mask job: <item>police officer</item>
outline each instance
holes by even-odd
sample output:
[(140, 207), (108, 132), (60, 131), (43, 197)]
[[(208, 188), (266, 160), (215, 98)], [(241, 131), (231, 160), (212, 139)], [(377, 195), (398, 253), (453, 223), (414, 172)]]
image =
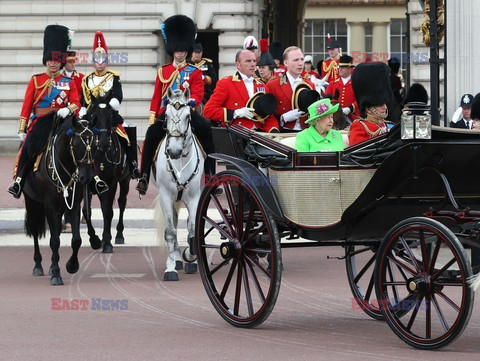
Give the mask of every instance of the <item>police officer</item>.
[(472, 129), (473, 123), (471, 116), (471, 111), (472, 105), (474, 98), (472, 94), (465, 94), (461, 97), (460, 108), (461, 106), (462, 117), (456, 122), (451, 122), (450, 125), (451, 128)]

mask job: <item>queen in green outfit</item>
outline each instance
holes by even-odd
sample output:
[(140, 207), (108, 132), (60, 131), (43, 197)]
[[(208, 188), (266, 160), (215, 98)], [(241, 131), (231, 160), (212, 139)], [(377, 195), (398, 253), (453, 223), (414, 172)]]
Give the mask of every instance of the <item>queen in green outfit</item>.
[(326, 98), (315, 102), (308, 107), (309, 117), (305, 122), (305, 123), (310, 125), (310, 127), (298, 133), (296, 137), (295, 148), (298, 152), (337, 151), (344, 151), (344, 146), (341, 133), (337, 130), (332, 129), (333, 123), (333, 114), (339, 109), (339, 104), (332, 105), (330, 99)]

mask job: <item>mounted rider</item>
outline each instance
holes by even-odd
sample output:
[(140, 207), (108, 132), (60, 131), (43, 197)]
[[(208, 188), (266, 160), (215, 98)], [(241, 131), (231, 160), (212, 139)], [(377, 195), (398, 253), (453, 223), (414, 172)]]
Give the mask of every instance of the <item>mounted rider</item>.
[[(187, 63), (186, 60), (194, 49), (195, 33), (195, 25), (192, 19), (184, 15), (174, 15), (165, 20), (161, 27), (162, 34), (165, 41), (167, 53), (173, 58), (173, 62), (163, 66), (158, 69), (154, 91), (150, 107), (149, 127), (146, 133), (142, 154), (141, 167), (142, 177), (138, 181), (137, 189), (141, 195), (146, 194), (149, 181), (152, 163), (159, 144), (165, 135), (165, 112), (168, 101), (167, 91), (169, 88), (173, 90), (178, 89), (184, 91), (187, 86), (190, 90), (191, 124), (193, 129), (207, 155), (215, 151), (211, 129), (211, 123), (205, 119), (195, 110), (201, 103), (204, 96), (204, 83), (202, 79), (202, 71)], [(215, 174), (215, 159), (207, 158), (205, 165), (205, 173)]]
[[(139, 172), (137, 166), (136, 126), (125, 126), (123, 117), (119, 113), (120, 107), (123, 97), (122, 86), (120, 80), (120, 74), (108, 68), (108, 48), (103, 33), (98, 30), (94, 36), (93, 53), (93, 65), (95, 70), (83, 78), (82, 85), (82, 96), (81, 100), (82, 108), (79, 113), (80, 116), (88, 115), (94, 98), (102, 97), (106, 99), (112, 109), (112, 125), (117, 133), (127, 144), (127, 161), (129, 165), (131, 178), (139, 178)], [(96, 187), (99, 194), (109, 189), (105, 183), (101, 184), (97, 182)]]
[(27, 87), (20, 116), (20, 123), (18, 131), (19, 137), (24, 140), (18, 155), (14, 170), (14, 181), (7, 190), (16, 198), (19, 198), (25, 181), (25, 177), (35, 158), (47, 145), (47, 140), (36, 135), (35, 129), (45, 115), (55, 111), (59, 119), (64, 119), (73, 113), (77, 113), (80, 106), (79, 95), (74, 81), (69, 77), (62, 75), (61, 70), (66, 61), (73, 33), (67, 27), (59, 25), (49, 25), (45, 28), (44, 37), (43, 63), (47, 68), (45, 72), (33, 75)]

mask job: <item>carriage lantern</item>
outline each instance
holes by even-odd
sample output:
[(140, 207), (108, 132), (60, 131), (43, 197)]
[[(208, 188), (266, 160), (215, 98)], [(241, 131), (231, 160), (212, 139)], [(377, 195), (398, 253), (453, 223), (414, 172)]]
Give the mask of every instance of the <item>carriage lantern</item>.
[(418, 102), (410, 102), (405, 105), (401, 118), (401, 139), (431, 139), (431, 134), (432, 124), (430, 111), (430, 107), (424, 103)]

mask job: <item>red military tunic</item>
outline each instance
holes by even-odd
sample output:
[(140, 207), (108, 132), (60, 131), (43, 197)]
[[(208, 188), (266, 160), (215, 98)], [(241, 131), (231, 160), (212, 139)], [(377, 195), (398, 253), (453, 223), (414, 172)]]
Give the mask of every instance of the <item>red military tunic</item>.
[[(241, 76), (238, 73), (234, 75), (226, 77), (218, 81), (214, 92), (205, 106), (203, 114), (204, 116), (214, 122), (219, 122), (223, 128), (227, 122), (233, 122), (233, 124), (239, 124), (251, 129), (255, 128), (266, 132), (270, 132), (275, 129), (279, 130), (278, 120), (272, 115), (266, 117), (263, 122), (242, 118), (233, 119), (233, 115), (235, 110), (245, 107), (250, 97)], [(254, 88), (254, 93), (261, 91), (265, 92), (265, 84), (260, 80), (255, 78), (253, 82)]]
[(384, 133), (388, 130), (387, 129), (385, 122), (379, 123), (379, 124), (362, 119), (358, 119), (351, 124), (349, 131), (349, 145), (351, 146), (374, 137)]
[(310, 80), (312, 75), (318, 79), (319, 77), (319, 75), (317, 71), (315, 70), (308, 71), (308, 73), (305, 69), (301, 74), (301, 76), (302, 78)]
[(39, 74), (33, 75), (28, 85), (25, 93), (24, 100), (20, 115), (20, 121), (19, 132), (24, 132), (30, 118), (31, 123), (30, 128), (37, 120), (51, 111), (59, 110), (61, 108), (68, 107), (74, 112), (78, 112), (80, 105), (79, 93), (74, 82), (71, 78), (65, 76), (60, 73), (53, 75), (47, 72)]
[[(281, 116), (281, 115), (291, 110), (292, 110), (292, 101), (293, 91), (290, 83), (286, 74), (285, 74), (280, 77), (274, 78), (268, 82), (266, 87), (267, 93), (273, 94), (277, 100), (277, 108), (275, 114), (278, 120)], [(292, 121), (290, 122), (286, 122), (283, 126), (283, 128), (294, 129), (296, 121)], [(303, 129), (307, 128), (304, 121), (308, 118), (308, 114), (300, 118), (300, 124)], [(315, 89), (315, 85), (310, 81), (306, 79), (303, 79), (303, 83), (304, 82), (310, 85), (312, 89)]]
[[(82, 93), (82, 81), (85, 75), (82, 73), (77, 72), (79, 71), (74, 70), (73, 71), (70, 77), (71, 78), (74, 80), (75, 84), (76, 87), (79, 94), (79, 98), (81, 99)], [(68, 75), (64, 69), (62, 72), (62, 74), (68, 77)]]
[(275, 77), (281, 76), (287, 72), (287, 68), (283, 65), (279, 65), (278, 67), (273, 70), (273, 73)]
[(167, 94), (168, 88), (177, 89), (185, 90), (185, 83), (187, 83), (190, 90), (190, 99), (195, 101), (195, 105), (201, 104), (204, 94), (204, 84), (202, 78), (202, 71), (191, 65), (183, 62), (178, 69), (172, 63), (162, 66), (158, 71), (153, 95), (150, 107), (150, 125), (154, 123), (157, 117), (164, 112), (166, 106)]
[(330, 84), (331, 84), (337, 80), (340, 77), (338, 64), (339, 64), (340, 59), (339, 57), (335, 60), (334, 60), (330, 58), (323, 62), (321, 71), (321, 75), (322, 79), (328, 74), (328, 78), (325, 80)]
[(352, 85), (351, 78), (344, 84), (342, 78), (338, 78), (334, 83), (329, 85), (326, 90), (325, 94), (335, 97), (338, 91), (338, 101), (343, 109), (345, 107), (350, 107), (351, 111), (348, 117), (352, 122), (360, 116), (358, 110), (358, 106), (355, 97)]

